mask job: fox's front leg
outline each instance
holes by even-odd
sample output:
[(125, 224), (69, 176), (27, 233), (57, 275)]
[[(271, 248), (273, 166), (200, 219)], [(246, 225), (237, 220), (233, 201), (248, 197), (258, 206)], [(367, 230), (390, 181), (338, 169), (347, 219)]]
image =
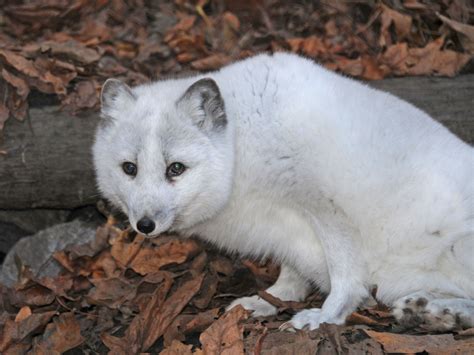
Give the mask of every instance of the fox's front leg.
[(365, 264), (361, 259), (358, 250), (357, 241), (360, 232), (354, 228), (342, 212), (334, 210), (320, 217), (309, 216), (315, 232), (321, 241), (328, 267), (331, 288), (328, 296), (321, 309), (310, 309), (299, 312), (285, 326), (299, 329), (307, 327), (312, 330), (318, 328), (321, 323), (343, 324), (349, 314), (353, 312), (369, 295), (368, 288), (364, 279), (365, 271)]
[[(267, 289), (266, 292), (284, 301), (303, 301), (308, 294), (310, 287), (306, 280), (305, 280), (290, 266), (283, 264), (278, 278), (274, 285)], [(252, 312), (252, 316), (267, 316), (277, 314), (277, 308), (266, 301), (257, 295), (253, 296), (240, 298), (232, 302), (227, 308), (228, 310), (238, 305), (242, 305), (246, 309)]]

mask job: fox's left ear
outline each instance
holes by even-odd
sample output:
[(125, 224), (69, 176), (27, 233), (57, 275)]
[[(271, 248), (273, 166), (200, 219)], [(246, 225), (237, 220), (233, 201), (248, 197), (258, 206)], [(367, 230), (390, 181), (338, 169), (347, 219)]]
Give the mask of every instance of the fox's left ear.
[(207, 133), (217, 132), (223, 130), (227, 124), (227, 120), (225, 112), (224, 102), (219, 90), (218, 86), (214, 80), (210, 78), (203, 78), (191, 85), (183, 95), (176, 103), (177, 107), (184, 110), (187, 115), (191, 118), (194, 124)]
[(132, 91), (130, 87), (121, 81), (116, 79), (109, 79), (102, 85), (101, 98), (101, 110), (103, 115), (107, 118), (115, 118), (116, 115), (121, 113), (123, 109), (127, 107), (135, 102), (136, 98)]

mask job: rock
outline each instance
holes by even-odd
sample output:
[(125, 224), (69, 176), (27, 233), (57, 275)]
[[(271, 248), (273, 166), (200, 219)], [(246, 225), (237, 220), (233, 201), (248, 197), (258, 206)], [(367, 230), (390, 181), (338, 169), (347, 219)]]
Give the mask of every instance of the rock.
[(100, 214), (95, 206), (86, 206), (71, 210), (45, 209), (9, 210), (0, 210), (0, 264), (4, 259), (4, 257), (13, 246), (22, 238), (36, 233), (52, 226), (78, 219), (82, 221), (99, 225), (105, 222), (105, 218)]
[(9, 286), (13, 285), (17, 281), (18, 271), (15, 262), (15, 255), (18, 255), (24, 265), (28, 265), (31, 269), (34, 275), (39, 277), (46, 276), (54, 276), (58, 274), (61, 268), (57, 262), (52, 258), (54, 252), (65, 248), (69, 245), (82, 244), (88, 243), (95, 238), (95, 228), (89, 224), (81, 221), (76, 220), (72, 222), (60, 224), (46, 229), (31, 236), (23, 238), (17, 242), (7, 255), (3, 264), (0, 274), (0, 283)]

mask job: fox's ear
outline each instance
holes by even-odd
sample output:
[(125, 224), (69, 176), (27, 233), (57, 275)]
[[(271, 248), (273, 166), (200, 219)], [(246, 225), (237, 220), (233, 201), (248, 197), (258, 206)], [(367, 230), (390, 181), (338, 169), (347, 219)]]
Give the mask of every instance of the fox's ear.
[(104, 117), (114, 117), (114, 113), (120, 113), (124, 107), (125, 108), (134, 102), (136, 98), (129, 86), (119, 80), (115, 79), (107, 79), (105, 83), (103, 84), (101, 92), (101, 110)]
[(194, 124), (207, 133), (217, 132), (224, 129), (227, 124), (227, 120), (225, 112), (224, 102), (219, 90), (218, 86), (214, 80), (210, 78), (203, 78), (192, 84), (177, 102), (177, 107), (184, 110), (187, 115), (191, 118)]

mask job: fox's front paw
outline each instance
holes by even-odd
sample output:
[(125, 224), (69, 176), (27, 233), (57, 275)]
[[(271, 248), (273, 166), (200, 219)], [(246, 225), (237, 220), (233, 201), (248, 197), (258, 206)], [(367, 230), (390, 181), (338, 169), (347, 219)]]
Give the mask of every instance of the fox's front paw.
[(323, 323), (339, 324), (343, 324), (345, 320), (337, 319), (332, 317), (328, 317), (321, 309), (317, 308), (314, 308), (301, 311), (295, 315), (293, 317), (290, 321), (283, 324), (280, 328), (280, 330), (287, 330), (302, 329), (313, 330), (318, 328)]
[(285, 330), (304, 329), (313, 330), (318, 328), (322, 322), (321, 321), (321, 309), (314, 308), (312, 309), (304, 310), (299, 312), (293, 316), (291, 320), (287, 322), (280, 326), (280, 330)]
[(277, 308), (258, 296), (256, 295), (249, 297), (245, 297), (234, 300), (226, 309), (227, 311), (236, 306), (241, 305), (245, 309), (252, 312), (252, 317), (264, 316), (277, 315)]

